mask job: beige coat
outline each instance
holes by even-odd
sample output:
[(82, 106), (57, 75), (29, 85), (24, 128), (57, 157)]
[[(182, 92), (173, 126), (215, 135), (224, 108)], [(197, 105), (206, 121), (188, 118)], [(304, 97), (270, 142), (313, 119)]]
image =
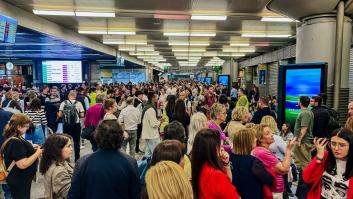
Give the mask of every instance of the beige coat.
[(47, 171), (44, 176), (45, 198), (46, 199), (66, 199), (71, 185), (71, 180), (73, 173), (73, 166), (69, 163), (67, 161), (60, 163), (56, 164), (52, 164)]

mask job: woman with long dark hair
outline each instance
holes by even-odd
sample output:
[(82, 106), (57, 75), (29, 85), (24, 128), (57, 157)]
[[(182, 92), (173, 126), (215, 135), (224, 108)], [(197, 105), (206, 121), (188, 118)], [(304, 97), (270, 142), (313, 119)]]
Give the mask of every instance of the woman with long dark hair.
[(45, 199), (62, 199), (66, 198), (69, 190), (71, 186), (71, 180), (73, 173), (73, 166), (69, 163), (72, 152), (72, 147), (71, 136), (64, 134), (55, 134), (48, 137), (43, 146), (43, 153), (39, 168), (40, 172), (44, 175)]
[(183, 124), (185, 131), (186, 140), (184, 141), (186, 142), (187, 139), (189, 134), (188, 133), (188, 128), (190, 124), (190, 117), (188, 113), (187, 114), (186, 109), (185, 102), (183, 100), (179, 99), (176, 102), (174, 112), (174, 117), (173, 115), (174, 120), (176, 120)]
[(221, 140), (219, 135), (217, 131), (212, 129), (203, 129), (198, 133), (197, 133), (193, 144), (191, 160), (192, 168), (192, 186), (194, 191), (194, 195), (200, 199), (217, 198), (240, 198), (235, 188), (232, 184), (232, 176), (229, 159), (229, 155), (225, 152), (221, 146)]
[(175, 95), (168, 95), (167, 100), (167, 104), (165, 110), (166, 108), (166, 113), (168, 117), (170, 122), (174, 120), (173, 115), (174, 115), (174, 111), (176, 102), (177, 99)]
[(313, 139), (316, 147), (317, 154), (305, 169), (303, 172), (303, 179), (305, 183), (313, 185), (307, 195), (307, 199), (315, 199), (319, 198), (323, 199), (336, 198), (353, 198), (353, 132), (345, 128), (335, 130), (332, 134), (329, 142), (326, 138)]

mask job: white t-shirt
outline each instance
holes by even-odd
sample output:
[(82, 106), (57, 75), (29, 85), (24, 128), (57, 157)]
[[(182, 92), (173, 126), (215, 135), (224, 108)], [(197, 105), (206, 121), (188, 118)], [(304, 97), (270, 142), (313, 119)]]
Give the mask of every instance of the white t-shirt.
[(338, 198), (347, 198), (348, 189), (349, 185), (349, 179), (345, 179), (343, 175), (346, 169), (346, 165), (347, 161), (337, 160), (336, 161), (336, 167), (337, 169), (333, 173), (329, 173), (325, 171), (322, 177), (322, 187), (321, 196), (327, 199)]
[[(76, 105), (75, 103), (76, 109), (78, 112), (78, 113), (84, 113), (84, 109), (82, 103), (78, 101), (77, 102)], [(70, 104), (71, 101), (72, 104), (73, 104), (77, 101), (76, 100), (72, 100), (74, 101), (71, 100), (66, 100), (65, 101), (64, 101), (60, 104), (59, 111), (63, 111), (65, 103), (67, 101), (69, 104)], [(79, 114), (78, 115), (76, 121), (76, 123), (80, 123), (80, 121)]]

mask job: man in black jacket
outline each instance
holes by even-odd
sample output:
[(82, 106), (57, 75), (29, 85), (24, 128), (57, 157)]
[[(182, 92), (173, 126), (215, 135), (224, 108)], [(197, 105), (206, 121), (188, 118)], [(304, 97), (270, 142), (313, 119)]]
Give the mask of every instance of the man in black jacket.
[(322, 98), (319, 96), (314, 96), (309, 104), (313, 107), (311, 111), (313, 112), (314, 116), (313, 136), (316, 137), (321, 138), (325, 138), (329, 136), (328, 126), (329, 124), (330, 119), (330, 115), (327, 108), (326, 107), (322, 107)]
[(273, 117), (276, 121), (276, 116), (274, 112), (272, 111), (271, 110), (269, 106), (269, 101), (268, 97), (264, 96), (263, 96), (259, 98), (258, 105), (257, 104), (258, 109), (254, 114), (253, 118), (252, 118), (251, 122), (256, 124), (260, 124), (263, 117), (269, 115)]

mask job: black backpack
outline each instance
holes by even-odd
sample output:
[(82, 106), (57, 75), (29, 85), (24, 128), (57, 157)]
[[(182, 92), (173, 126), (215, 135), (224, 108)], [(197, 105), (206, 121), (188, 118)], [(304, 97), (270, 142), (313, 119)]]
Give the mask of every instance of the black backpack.
[(67, 100), (63, 102), (65, 103), (65, 104), (63, 108), (63, 120), (64, 124), (71, 125), (76, 124), (77, 122), (77, 118), (79, 118), (79, 114), (76, 108), (77, 101), (76, 101), (73, 103), (70, 102), (72, 101)]
[(339, 115), (337, 111), (331, 108), (329, 108), (327, 109), (330, 116), (329, 122), (328, 125), (328, 129), (330, 135), (334, 130), (336, 130), (337, 128), (341, 128), (341, 125), (339, 121)]

